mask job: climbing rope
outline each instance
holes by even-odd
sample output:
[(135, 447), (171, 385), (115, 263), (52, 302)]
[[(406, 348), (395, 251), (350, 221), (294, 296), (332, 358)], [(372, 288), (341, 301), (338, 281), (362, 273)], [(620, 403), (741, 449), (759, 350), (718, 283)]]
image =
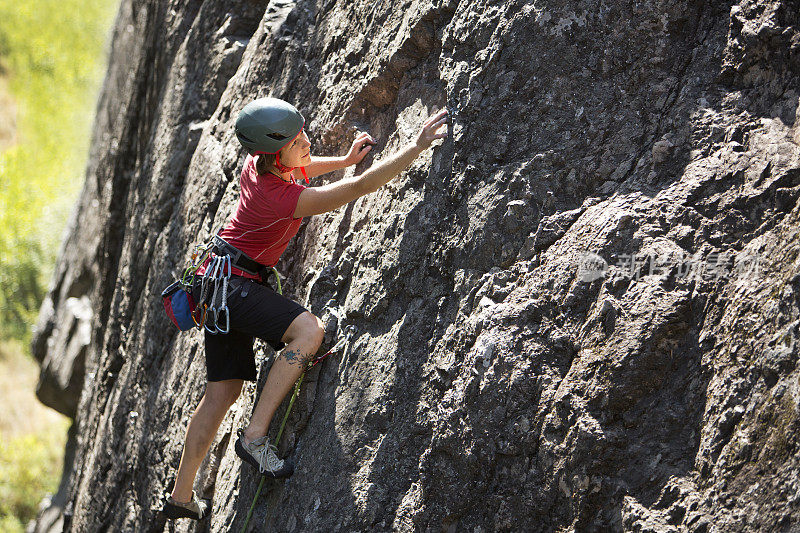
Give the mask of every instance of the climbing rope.
[(277, 284), (277, 292), (282, 295), (282, 290), (280, 278), (279, 274), (276, 268), (273, 265), (272, 270), (275, 276)]
[[(307, 363), (306, 367), (296, 383), (288, 406), (285, 413), (273, 446), (277, 447), (286, 424), (290, 412), (300, 389), (305, 374), (329, 355), (337, 351), (348, 342), (355, 332), (355, 328), (353, 325), (345, 327), (346, 335), (339, 340), (334, 346), (324, 354)], [(240, 533), (246, 533), (248, 526), (265, 481), (267, 476), (262, 475), (261, 479)]]

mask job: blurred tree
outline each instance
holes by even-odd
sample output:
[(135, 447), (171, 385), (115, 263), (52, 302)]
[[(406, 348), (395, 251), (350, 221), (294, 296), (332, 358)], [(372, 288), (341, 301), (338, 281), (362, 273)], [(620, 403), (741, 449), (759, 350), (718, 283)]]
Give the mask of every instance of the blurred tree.
[(8, 85), (17, 107), (17, 144), (0, 153), (0, 338), (16, 338), (28, 344), (31, 330), (49, 282), (67, 218), (82, 184), (97, 96), (107, 60), (107, 43), (113, 16), (118, 5), (117, 0), (31, 0), (27, 2), (0, 0), (0, 74), (9, 78)]

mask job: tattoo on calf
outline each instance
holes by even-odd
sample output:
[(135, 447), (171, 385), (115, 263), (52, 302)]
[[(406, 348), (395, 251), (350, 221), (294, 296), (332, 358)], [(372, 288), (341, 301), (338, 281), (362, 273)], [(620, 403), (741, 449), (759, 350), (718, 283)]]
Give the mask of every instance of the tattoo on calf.
[(301, 366), (306, 364), (311, 358), (313, 354), (307, 353), (303, 353), (299, 350), (285, 350), (282, 354), (286, 359), (289, 364), (296, 364)]

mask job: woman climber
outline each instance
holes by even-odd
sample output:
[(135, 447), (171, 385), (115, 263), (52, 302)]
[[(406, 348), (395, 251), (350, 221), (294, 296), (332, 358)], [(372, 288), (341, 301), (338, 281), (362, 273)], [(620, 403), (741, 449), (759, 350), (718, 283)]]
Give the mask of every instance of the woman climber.
[[(283, 350), (273, 364), (248, 426), (240, 433), (235, 445), (237, 455), (265, 475), (277, 478), (291, 476), (294, 466), (290, 459), (281, 460), (267, 437), (270, 422), (277, 409), (323, 341), (324, 331), (321, 320), (299, 304), (275, 292), (266, 284), (265, 267), (274, 266), (299, 228), (303, 217), (328, 212), (377, 190), (399, 174), (436, 140), (447, 136), (447, 110), (442, 110), (426, 120), (414, 141), (358, 176), (317, 187), (308, 187), (295, 181), (294, 169), (300, 168), (307, 184), (309, 178), (360, 163), (376, 142), (368, 133), (359, 133), (345, 157), (311, 157), (310, 142), (304, 130), (304, 118), (292, 104), (274, 98), (262, 98), (249, 103), (239, 114), (235, 127), (237, 138), (248, 152), (240, 178), (240, 197), (236, 211), (219, 234), (226, 244), (242, 252), (250, 263), (240, 263), (244, 270), (232, 266), (227, 297), (228, 332), (215, 334), (205, 330), (207, 387), (187, 427), (185, 443), (172, 493), (164, 505), (164, 512), (170, 518), (186, 517), (199, 520), (208, 515), (210, 501), (200, 499), (193, 490), (194, 478), (215, 437), (222, 420), (240, 394), (244, 381), (256, 381), (257, 375), (253, 347), (254, 337), (265, 339), (276, 351)], [(192, 293), (196, 302), (201, 296), (201, 276), (207, 265), (198, 270)], [(256, 274), (244, 264), (258, 267)]]

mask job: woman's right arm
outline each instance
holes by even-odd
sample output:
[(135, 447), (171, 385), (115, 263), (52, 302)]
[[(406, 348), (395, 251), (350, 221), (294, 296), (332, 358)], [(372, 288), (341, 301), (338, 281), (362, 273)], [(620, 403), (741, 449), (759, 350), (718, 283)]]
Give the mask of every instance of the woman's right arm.
[(375, 191), (405, 170), (422, 152), (428, 148), (435, 139), (447, 137), (447, 132), (436, 133), (439, 128), (447, 122), (447, 110), (445, 109), (426, 120), (415, 142), (410, 143), (388, 158), (375, 165), (360, 175), (334, 183), (318, 187), (308, 187), (301, 192), (294, 213), (295, 218), (305, 217), (333, 210), (354, 200), (364, 195)]

